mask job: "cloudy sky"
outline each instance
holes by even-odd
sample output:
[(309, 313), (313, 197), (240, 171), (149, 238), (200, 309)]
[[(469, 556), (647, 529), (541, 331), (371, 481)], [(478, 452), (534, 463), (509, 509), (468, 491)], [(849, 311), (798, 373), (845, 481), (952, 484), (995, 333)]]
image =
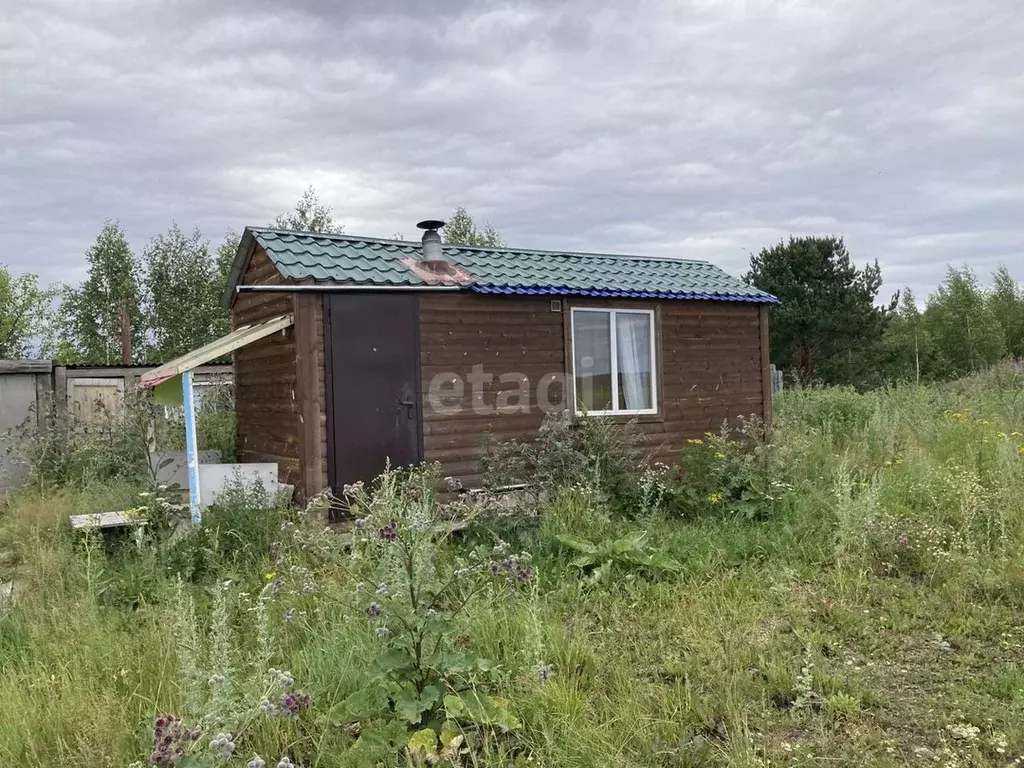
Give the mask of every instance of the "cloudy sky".
[(0, 0), (0, 263), (53, 280), (78, 281), (84, 274), (84, 253), (106, 218), (118, 218), (137, 248), (172, 222), (199, 227), (217, 243), (225, 229), (267, 222), (313, 184), (351, 234), (416, 236), (415, 221), (448, 214), (459, 203), (497, 227), (511, 244), (524, 247), (622, 252), (708, 259), (740, 274), (751, 252), (791, 234), (841, 233), (858, 261), (879, 259), (888, 292), (908, 283), (923, 296), (940, 280), (949, 262), (970, 264), (984, 275), (1003, 261), (1024, 281), (1024, 15), (1017, 0), (705, 0), (670, 2), (399, 0), (344, 2), (325, 0), (133, 0)]

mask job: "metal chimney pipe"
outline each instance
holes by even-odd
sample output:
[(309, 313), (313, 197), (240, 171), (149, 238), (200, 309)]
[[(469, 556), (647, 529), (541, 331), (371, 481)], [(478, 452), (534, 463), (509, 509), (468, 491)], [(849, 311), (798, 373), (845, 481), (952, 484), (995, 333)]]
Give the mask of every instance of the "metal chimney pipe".
[(430, 262), (443, 260), (442, 249), (442, 241), (438, 230), (444, 226), (445, 222), (438, 220), (426, 220), (418, 223), (416, 226), (424, 231), (422, 238), (422, 249), (423, 253), (422, 260)]

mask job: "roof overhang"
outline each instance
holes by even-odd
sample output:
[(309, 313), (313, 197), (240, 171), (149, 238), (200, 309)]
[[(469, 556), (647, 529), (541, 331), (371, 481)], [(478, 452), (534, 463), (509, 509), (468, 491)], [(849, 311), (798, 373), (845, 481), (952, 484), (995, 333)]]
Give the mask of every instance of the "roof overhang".
[(772, 295), (763, 292), (755, 295), (720, 292), (667, 292), (612, 289), (555, 287), (544, 286), (534, 287), (472, 284), (466, 287), (472, 292), (494, 294), (519, 295), (569, 295), (608, 298), (626, 298), (672, 300), (697, 300), (776, 304), (781, 303), (779, 299)]
[(242, 233), (232, 266), (228, 276), (226, 288), (222, 295), (221, 302), (224, 307), (230, 309), (236, 297), (235, 287), (241, 279), (242, 275), (256, 244), (255, 239), (250, 228), (246, 227)]
[(181, 356), (142, 375), (139, 382), (142, 387), (154, 387), (161, 383), (192, 369), (222, 357), (235, 350), (285, 329), (294, 323), (293, 315), (289, 314), (275, 317), (262, 322), (241, 327), (218, 339)]

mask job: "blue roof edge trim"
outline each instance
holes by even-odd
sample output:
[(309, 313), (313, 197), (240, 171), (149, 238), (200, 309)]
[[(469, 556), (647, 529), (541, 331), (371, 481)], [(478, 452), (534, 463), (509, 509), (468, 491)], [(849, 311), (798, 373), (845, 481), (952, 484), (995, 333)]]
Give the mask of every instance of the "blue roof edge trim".
[(468, 286), (470, 291), (480, 293), (515, 295), (575, 295), (608, 298), (639, 298), (727, 301), (754, 303), (781, 304), (780, 300), (771, 294), (752, 295), (721, 293), (685, 292), (662, 292), (607, 289), (587, 289), (548, 287), (519, 287), (473, 284)]

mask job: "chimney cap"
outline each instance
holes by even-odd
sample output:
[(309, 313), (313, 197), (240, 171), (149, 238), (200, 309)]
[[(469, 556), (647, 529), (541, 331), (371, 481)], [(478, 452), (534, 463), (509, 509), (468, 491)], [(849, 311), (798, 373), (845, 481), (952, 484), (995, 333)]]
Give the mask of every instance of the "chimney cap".
[(425, 220), (416, 224), (417, 228), (425, 230), (436, 230), (446, 225), (445, 222), (441, 220)]

